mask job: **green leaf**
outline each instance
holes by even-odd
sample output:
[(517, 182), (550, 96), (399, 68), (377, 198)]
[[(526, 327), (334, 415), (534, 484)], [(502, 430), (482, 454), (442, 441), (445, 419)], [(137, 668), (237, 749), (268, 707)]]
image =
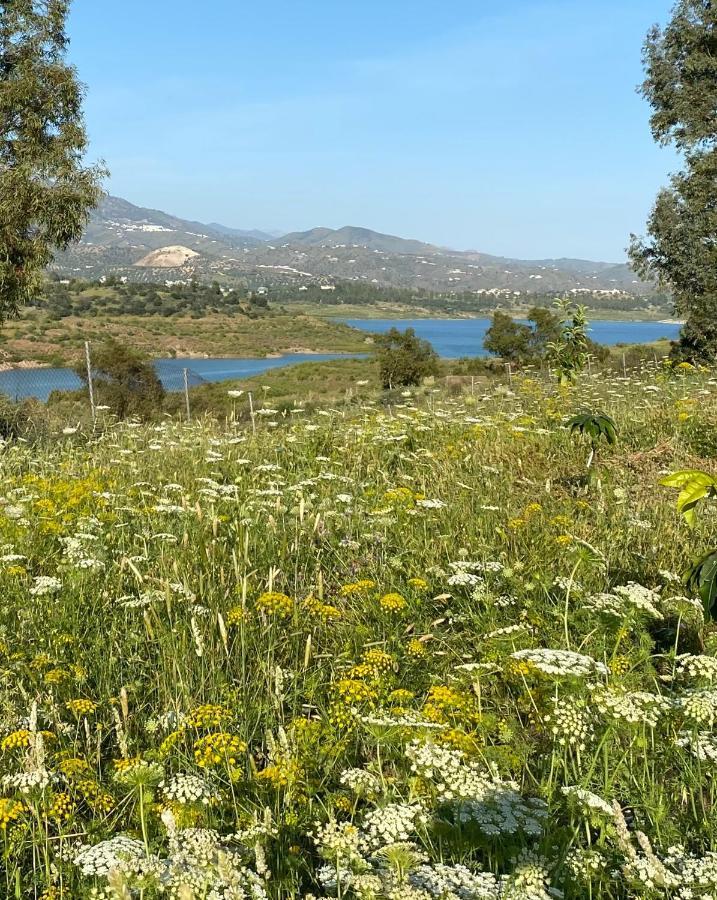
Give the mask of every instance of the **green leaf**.
[(659, 484), (666, 487), (683, 488), (689, 481), (697, 481), (702, 483), (716, 485), (717, 481), (707, 473), (701, 470), (682, 470), (663, 477), (659, 480)]
[(680, 490), (677, 502), (677, 509), (683, 516), (690, 526), (694, 526), (696, 509), (700, 501), (708, 497), (714, 497), (717, 493), (717, 480), (712, 476), (700, 470), (684, 470), (665, 477), (659, 481), (661, 485), (676, 488)]
[(686, 571), (683, 577), (683, 581), (687, 588), (698, 594), (702, 601), (706, 619), (717, 619), (717, 550), (712, 550), (705, 554), (694, 562), (692, 566)]

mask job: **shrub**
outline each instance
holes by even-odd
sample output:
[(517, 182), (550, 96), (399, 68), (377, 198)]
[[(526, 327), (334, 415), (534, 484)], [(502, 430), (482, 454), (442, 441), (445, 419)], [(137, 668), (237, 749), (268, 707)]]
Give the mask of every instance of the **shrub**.
[[(161, 407), (165, 396), (164, 388), (151, 362), (137, 351), (111, 339), (92, 351), (92, 371), (95, 400), (98, 405), (107, 405), (118, 418), (123, 419), (132, 416), (148, 418), (156, 414)], [(86, 368), (82, 365), (78, 365), (75, 371), (86, 384), (88, 380)]]
[(425, 378), (438, 375), (438, 356), (429, 341), (417, 337), (414, 330), (410, 328), (403, 332), (392, 327), (387, 333), (379, 336), (376, 340), (381, 382), (384, 389), (417, 385)]

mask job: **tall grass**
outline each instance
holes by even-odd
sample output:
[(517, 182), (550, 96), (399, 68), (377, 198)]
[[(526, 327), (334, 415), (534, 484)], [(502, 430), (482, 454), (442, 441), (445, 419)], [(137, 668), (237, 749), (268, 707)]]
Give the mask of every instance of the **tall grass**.
[[(669, 378), (656, 372), (634, 379), (587, 378), (568, 391), (526, 377), (481, 394), (449, 397), (432, 388), (387, 407), (371, 399), (310, 414), (258, 409), (255, 427), (210, 421), (117, 426), (96, 438), (68, 432), (42, 448), (18, 442), (4, 447), (1, 516), (0, 832), (2, 839), (5, 897), (393, 897), (717, 897), (715, 798), (717, 638), (678, 579), (691, 554), (715, 537), (710, 511), (690, 534), (656, 481), (665, 470), (709, 465), (717, 447), (717, 381), (697, 372)], [(578, 410), (600, 408), (614, 418), (619, 444), (602, 452), (594, 479), (585, 479), (585, 451), (562, 424)]]

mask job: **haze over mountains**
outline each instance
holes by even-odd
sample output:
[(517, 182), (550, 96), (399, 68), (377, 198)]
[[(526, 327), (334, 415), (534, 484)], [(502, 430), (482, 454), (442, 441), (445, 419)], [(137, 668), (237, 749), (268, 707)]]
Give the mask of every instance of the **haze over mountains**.
[(81, 243), (58, 257), (54, 269), (63, 277), (96, 278), (111, 274), (135, 280), (175, 281), (216, 279), (230, 284), (242, 282), (251, 287), (278, 284), (330, 284), (338, 280), (359, 281), (375, 285), (455, 293), (605, 291), (643, 296), (654, 294), (654, 288), (641, 282), (628, 265), (569, 259), (529, 261), (497, 257), (477, 252), (461, 252), (349, 225), (339, 229), (320, 228), (274, 237), (264, 232), (190, 221), (156, 210), (141, 208), (117, 197), (107, 197), (94, 213)]

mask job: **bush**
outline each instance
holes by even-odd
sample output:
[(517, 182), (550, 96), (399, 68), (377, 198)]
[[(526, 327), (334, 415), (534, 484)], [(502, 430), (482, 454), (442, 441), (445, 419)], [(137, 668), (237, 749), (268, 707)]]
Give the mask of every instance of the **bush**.
[[(93, 385), (96, 404), (109, 406), (111, 411), (120, 419), (135, 416), (149, 418), (156, 414), (164, 401), (165, 391), (151, 361), (137, 351), (111, 339), (92, 351), (92, 367)], [(86, 369), (83, 365), (78, 365), (75, 370), (84, 383), (88, 381)]]
[(417, 385), (425, 378), (438, 375), (438, 357), (430, 342), (418, 337), (412, 327), (403, 332), (393, 327), (385, 334), (376, 337), (376, 341), (381, 383), (384, 389)]

